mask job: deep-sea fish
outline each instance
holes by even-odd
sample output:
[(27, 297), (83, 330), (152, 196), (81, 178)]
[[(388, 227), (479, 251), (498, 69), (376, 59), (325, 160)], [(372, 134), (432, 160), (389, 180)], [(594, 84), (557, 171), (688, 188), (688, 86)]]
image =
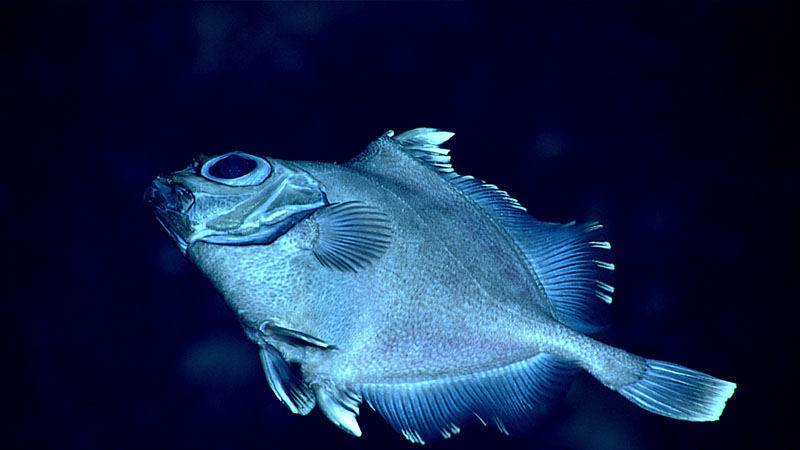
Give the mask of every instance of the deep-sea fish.
[(267, 381), (278, 399), (295, 414), (307, 415), (316, 405), (335, 425), (356, 436), (362, 435), (356, 418), (364, 401), (406, 438), (419, 443), (453, 436), (468, 422), (479, 422), (505, 433), (523, 428), (544, 412), (550, 400), (562, 394), (580, 368), (643, 409), (671, 418), (693, 421), (717, 421), (737, 385), (676, 364), (639, 357), (586, 336), (603, 327), (603, 310), (612, 300), (610, 249), (599, 224), (556, 224), (535, 220), (520, 203), (492, 184), (453, 171), (448, 150), (440, 147), (453, 133), (421, 127), (395, 136), (391, 131), (371, 143), (359, 156), (344, 164), (281, 160), (238, 152), (197, 159), (185, 169), (156, 179), (144, 195), (154, 214), (180, 249), (213, 283), (236, 314), (249, 338), (258, 346)]

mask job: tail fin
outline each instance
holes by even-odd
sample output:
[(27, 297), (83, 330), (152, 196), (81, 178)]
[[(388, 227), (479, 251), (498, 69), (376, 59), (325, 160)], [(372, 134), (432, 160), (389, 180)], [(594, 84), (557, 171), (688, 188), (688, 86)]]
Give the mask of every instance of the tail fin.
[(672, 363), (647, 359), (647, 370), (638, 381), (616, 389), (619, 393), (635, 404), (651, 412), (675, 419), (693, 421), (714, 421), (718, 420), (728, 400), (736, 389), (736, 384), (715, 378), (706, 374)]

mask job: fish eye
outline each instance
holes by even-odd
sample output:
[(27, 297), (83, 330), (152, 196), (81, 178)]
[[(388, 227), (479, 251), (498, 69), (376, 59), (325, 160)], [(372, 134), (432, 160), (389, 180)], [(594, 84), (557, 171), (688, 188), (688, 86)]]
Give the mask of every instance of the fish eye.
[(241, 177), (251, 172), (258, 165), (255, 161), (251, 159), (243, 157), (237, 154), (230, 154), (219, 160), (209, 167), (208, 173), (217, 178), (232, 179)]
[(232, 152), (208, 160), (201, 168), (200, 174), (207, 179), (219, 183), (231, 186), (251, 186), (259, 184), (269, 177), (272, 169), (269, 163), (265, 159), (244, 153), (238, 152)]

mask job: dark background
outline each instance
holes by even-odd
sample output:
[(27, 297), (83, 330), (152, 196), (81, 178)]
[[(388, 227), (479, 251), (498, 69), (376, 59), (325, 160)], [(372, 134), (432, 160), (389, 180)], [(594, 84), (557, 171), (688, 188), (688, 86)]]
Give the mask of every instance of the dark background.
[(674, 421), (644, 412), (584, 374), (531, 437), (507, 437), (482, 427), (466, 428), (460, 435), (432, 448), (679, 449), (796, 447), (790, 412), (796, 408), (797, 276), (797, 211), (800, 171), (790, 158), (798, 151), (797, 74), (797, 10), (775, 4), (709, 2), (647, 5), (568, 2), (564, 4), (169, 4), (21, 4), (0, 6), (0, 91), (3, 158), (0, 192), (4, 258), (2, 407), (7, 448), (414, 448), (365, 406), (360, 419), (364, 436), (358, 440), (337, 429), (316, 410), (307, 417), (294, 416), (274, 398), (263, 376), (255, 349), (212, 286), (184, 260), (143, 204), (142, 193), (155, 175), (183, 168), (195, 155), (239, 150), (283, 158), (346, 162), (384, 131), (431, 125), (458, 133), (450, 143), (456, 170), (498, 184), (544, 221), (601, 220), (609, 229), (618, 266), (612, 328), (600, 336), (604, 341), (649, 357), (677, 362), (739, 383), (720, 422), (703, 424)]

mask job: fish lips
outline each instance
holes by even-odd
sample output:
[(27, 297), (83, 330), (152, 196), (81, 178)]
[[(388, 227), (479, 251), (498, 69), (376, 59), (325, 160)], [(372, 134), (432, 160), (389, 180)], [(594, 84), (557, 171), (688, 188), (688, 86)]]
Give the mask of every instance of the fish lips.
[(195, 203), (195, 197), (189, 189), (180, 184), (173, 181), (169, 178), (161, 177), (157, 177), (153, 182), (146, 190), (144, 196), (145, 203), (153, 209), (161, 211), (169, 211), (184, 215)]
[(195, 197), (189, 189), (167, 177), (157, 177), (145, 191), (144, 200), (146, 204), (152, 211), (156, 218), (184, 254), (188, 246), (187, 237), (191, 232), (191, 227), (186, 213), (195, 205)]

